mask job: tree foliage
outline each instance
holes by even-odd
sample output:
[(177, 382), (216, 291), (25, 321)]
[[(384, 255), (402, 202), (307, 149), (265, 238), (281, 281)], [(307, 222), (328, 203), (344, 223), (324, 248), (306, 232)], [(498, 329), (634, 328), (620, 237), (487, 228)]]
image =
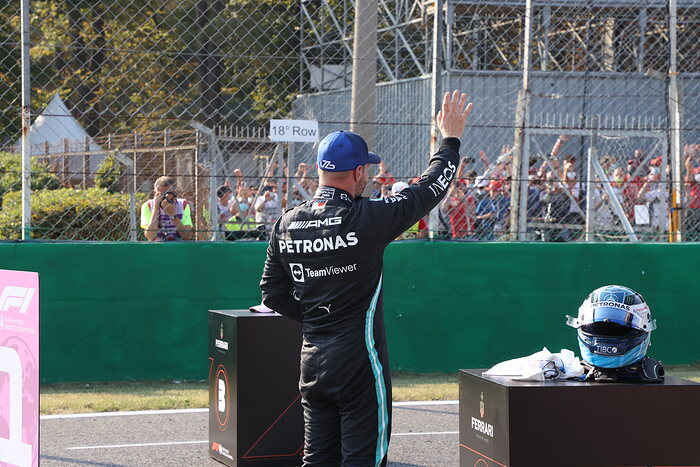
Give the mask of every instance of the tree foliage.
[[(37, 113), (47, 104), (54, 93), (58, 92), (74, 115), (91, 136), (184, 127), (193, 119), (210, 124), (266, 124), (270, 116), (284, 117), (290, 110), (289, 104), (299, 90), (299, 6), (297, 0), (58, 0), (33, 0), (31, 15), (32, 43), (32, 110)], [(11, 112), (1, 114), (0, 142), (17, 139), (20, 124), (19, 85), (19, 11), (0, 6), (0, 83), (11, 85), (14, 92), (0, 92), (0, 105)]]
[(19, 28), (19, 10), (0, 7), (0, 144), (6, 143), (18, 136), (21, 128), (21, 99), (20, 62), (21, 50), (19, 44), (20, 39)]

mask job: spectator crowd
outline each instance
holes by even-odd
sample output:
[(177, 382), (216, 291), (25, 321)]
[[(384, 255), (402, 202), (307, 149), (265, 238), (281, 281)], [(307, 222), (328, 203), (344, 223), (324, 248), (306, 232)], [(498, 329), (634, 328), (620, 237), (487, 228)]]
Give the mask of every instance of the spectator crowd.
[[(569, 141), (568, 135), (560, 135), (549, 152), (530, 159), (526, 194), (527, 230), (524, 236), (531, 241), (567, 242), (582, 239), (585, 231), (587, 189), (591, 188), (592, 230), (594, 241), (627, 240), (625, 224), (631, 226), (641, 240), (664, 241), (670, 229), (670, 167), (660, 155), (646, 154), (641, 148), (628, 155), (602, 154), (599, 160), (605, 179), (596, 174), (593, 180), (584, 180), (585, 162), (563, 151)], [(463, 157), (455, 174), (456, 179), (438, 210), (434, 238), (464, 241), (494, 241), (510, 239), (510, 225), (512, 166), (512, 149), (505, 144), (493, 163), (485, 151), (479, 151), (478, 158)], [(219, 237), (226, 240), (265, 240), (272, 225), (284, 210), (310, 199), (318, 187), (318, 176), (315, 169), (301, 162), (292, 177), (288, 177), (288, 168), (284, 166), (280, 177), (277, 163), (271, 163), (263, 178), (245, 177), (240, 169), (234, 169), (232, 178), (216, 190)], [(193, 239), (192, 206), (188, 201), (179, 197), (173, 177), (162, 177), (155, 181), (153, 197), (141, 207), (141, 224), (148, 241), (189, 240)], [(685, 241), (700, 241), (700, 143), (684, 146), (683, 164), (684, 204), (683, 229)], [(377, 174), (370, 180), (371, 198), (397, 195), (410, 184), (419, 182), (419, 177), (405, 178), (393, 176), (382, 161)], [(397, 240), (421, 239), (429, 237), (428, 218), (419, 221)], [(290, 191), (287, 185), (289, 179), (293, 184)]]

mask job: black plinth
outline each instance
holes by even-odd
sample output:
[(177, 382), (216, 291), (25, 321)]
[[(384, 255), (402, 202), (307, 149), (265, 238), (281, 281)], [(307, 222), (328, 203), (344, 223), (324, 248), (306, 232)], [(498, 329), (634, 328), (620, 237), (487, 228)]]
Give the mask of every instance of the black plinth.
[(230, 466), (300, 466), (303, 449), (303, 415), (298, 388), (301, 326), (277, 314), (253, 313), (246, 310), (210, 310), (209, 315), (209, 453), (213, 458)]
[(460, 387), (459, 444), (461, 467), (518, 467), (677, 466), (700, 466), (700, 384), (669, 376), (662, 384), (628, 384), (564, 382), (516, 382), (506, 377), (481, 376), (484, 370), (459, 370)]

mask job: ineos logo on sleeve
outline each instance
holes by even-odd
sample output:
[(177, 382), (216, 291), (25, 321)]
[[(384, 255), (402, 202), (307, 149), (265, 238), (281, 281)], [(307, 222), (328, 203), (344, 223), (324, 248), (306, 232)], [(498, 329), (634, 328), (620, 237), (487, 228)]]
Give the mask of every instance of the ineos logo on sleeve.
[(443, 169), (443, 173), (434, 180), (428, 187), (435, 197), (439, 196), (442, 193), (446, 190), (456, 171), (456, 168), (452, 162), (448, 160), (448, 165)]
[(22, 314), (26, 313), (32, 298), (35, 292), (35, 288), (29, 288), (14, 286), (6, 286), (3, 290), (0, 296), (0, 311), (8, 311), (10, 307), (15, 307), (19, 308), (19, 313)]
[(292, 276), (293, 280), (297, 282), (304, 282), (303, 264), (299, 263), (289, 263), (290, 269)]

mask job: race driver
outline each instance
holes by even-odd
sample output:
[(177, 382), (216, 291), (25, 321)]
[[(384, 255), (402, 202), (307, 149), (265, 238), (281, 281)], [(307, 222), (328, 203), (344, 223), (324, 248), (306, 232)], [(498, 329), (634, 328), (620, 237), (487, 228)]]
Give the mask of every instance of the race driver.
[(382, 273), (384, 248), (394, 239), (424, 216), (443, 199), (459, 165), (460, 140), (473, 104), (467, 104), (467, 96), (456, 89), (452, 94), (446, 93), (436, 119), (437, 125), (444, 139), (439, 150), (431, 159), (419, 182), (388, 198), (370, 199), (360, 196), (368, 181), (369, 164), (378, 164), (381, 158), (369, 151), (365, 142), (359, 135), (346, 131), (333, 132), (322, 140), (318, 149), (319, 187), (312, 199), (284, 213), (272, 228), (261, 284), (264, 305), (291, 319), (302, 323), (303, 335), (300, 386), (305, 425), (304, 466), (386, 466), (391, 426), (391, 383), (382, 307)]

